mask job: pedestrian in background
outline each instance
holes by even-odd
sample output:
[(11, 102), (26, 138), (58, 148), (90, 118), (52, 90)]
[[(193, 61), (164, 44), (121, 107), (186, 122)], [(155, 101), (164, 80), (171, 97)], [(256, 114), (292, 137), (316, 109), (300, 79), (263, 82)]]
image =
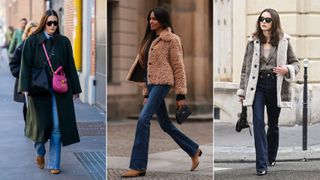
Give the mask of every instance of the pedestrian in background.
[[(42, 17), (38, 27), (35, 31), (26, 41), (23, 49), (19, 83), (18, 91), (24, 93), (28, 98), (27, 102), (28, 104), (25, 131), (26, 136), (35, 142), (34, 145), (36, 152), (36, 163), (40, 169), (43, 169), (45, 164), (45, 144), (50, 138), (49, 155), (49, 161), (47, 167), (53, 175), (60, 173), (61, 145), (66, 146), (80, 141), (76, 123), (73, 99), (77, 98), (81, 90), (80, 84), (74, 62), (72, 47), (68, 38), (60, 34), (58, 16), (54, 10), (47, 10)], [(45, 50), (47, 51), (54, 71), (61, 65), (67, 78), (68, 90), (65, 94), (56, 92), (52, 89), (52, 80), (53, 74), (47, 60)], [(32, 70), (41, 67), (45, 67), (47, 79), (49, 83), (49, 91), (36, 94), (33, 93), (31, 87)]]
[(6, 42), (4, 48), (8, 49), (10, 45), (10, 41), (11, 42), (14, 30), (13, 26), (8, 26), (8, 27), (5, 33)]
[(174, 34), (169, 15), (166, 9), (159, 7), (150, 11), (147, 17), (147, 25), (145, 35), (140, 46), (140, 50), (138, 55), (128, 74), (127, 79), (136, 82), (142, 82), (144, 85), (143, 96), (144, 94), (144, 106), (140, 114), (136, 129), (135, 140), (133, 146), (129, 170), (122, 174), (122, 177), (129, 177), (144, 176), (146, 172), (148, 159), (148, 151), (150, 131), (150, 121), (154, 113), (156, 113), (158, 121), (162, 129), (171, 136), (180, 147), (191, 157), (192, 161), (191, 171), (195, 170), (199, 163), (199, 158), (202, 154), (198, 144), (194, 142), (176, 128), (169, 118), (166, 107), (165, 98), (171, 88), (175, 89), (177, 107), (180, 108), (185, 105), (185, 100), (187, 92), (185, 70), (183, 60), (183, 51), (180, 38)]
[[(246, 50), (242, 66), (240, 88), (236, 92), (244, 106), (252, 106), (253, 114), (254, 139), (255, 143), (256, 159), (256, 171), (259, 176), (267, 174), (267, 166), (273, 166), (275, 165), (279, 142), (279, 132), (278, 121), (281, 108), (290, 108), (292, 105), (290, 87), (290, 82), (294, 81), (296, 75), (300, 69), (300, 65), (289, 41), (290, 36), (284, 33), (281, 27), (279, 14), (273, 9), (265, 9), (260, 14), (256, 22), (256, 30), (249, 39)], [(268, 129), (266, 134), (265, 130), (264, 111), (265, 105), (267, 109), (268, 121)]]
[(4, 49), (6, 41), (4, 32), (2, 26), (0, 26), (0, 65), (1, 63), (0, 67), (5, 59), (4, 58), (4, 53), (3, 51), (5, 48)]
[(14, 87), (14, 101), (24, 103), (23, 106), (23, 113), (24, 121), (26, 121), (26, 115), (27, 109), (24, 95), (20, 93), (17, 92), (18, 88), (19, 76), (21, 61), (22, 51), (25, 41), (35, 30), (37, 26), (37, 23), (30, 21), (27, 25), (22, 36), (22, 38), (23, 42), (19, 45), (15, 51), (13, 56), (10, 60), (9, 64), (10, 70), (12, 74), (16, 79)]
[(27, 24), (27, 19), (25, 18), (21, 18), (19, 22), (20, 22), (19, 26), (21, 26), (15, 30), (13, 34), (12, 39), (11, 39), (9, 47), (8, 52), (10, 59), (13, 55), (13, 54), (18, 46), (22, 43), (22, 36), (25, 28)]

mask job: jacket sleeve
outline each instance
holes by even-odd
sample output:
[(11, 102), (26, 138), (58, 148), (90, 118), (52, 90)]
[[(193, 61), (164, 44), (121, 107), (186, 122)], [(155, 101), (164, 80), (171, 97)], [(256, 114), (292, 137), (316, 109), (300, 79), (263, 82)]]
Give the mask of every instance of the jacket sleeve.
[(13, 76), (17, 78), (19, 78), (20, 66), (21, 65), (22, 51), (24, 44), (24, 42), (20, 44), (15, 51), (13, 57), (8, 60), (10, 61), (9, 64), (10, 70)]
[(246, 79), (247, 65), (247, 60), (249, 55), (250, 47), (250, 42), (248, 42), (247, 45), (245, 53), (243, 60), (241, 73), (240, 78), (240, 86), (238, 90), (237, 89), (237, 94), (238, 96), (242, 96), (245, 97), (245, 87), (246, 89), (245, 84)]
[(31, 79), (32, 75), (32, 60), (34, 57), (34, 48), (36, 48), (32, 46), (32, 41), (29, 37), (25, 42), (22, 51), (21, 64), (20, 68), (19, 79), (18, 88), (18, 92), (29, 92), (30, 88)]
[(296, 74), (300, 71), (300, 66), (301, 66), (294, 52), (293, 51), (292, 47), (290, 43), (291, 42), (288, 42), (287, 59), (287, 64), (286, 66), (288, 69), (289, 70), (287, 75), (285, 76), (284, 77), (285, 80), (289, 82), (295, 81)]
[(13, 34), (10, 44), (10, 45), (8, 50), (9, 54), (13, 54), (15, 50), (17, 42), (17, 32), (16, 30)]
[(149, 95), (147, 86), (144, 82), (142, 93), (145, 98), (147, 98)]
[(72, 47), (70, 42), (68, 38), (64, 38), (66, 39), (65, 43), (66, 41), (66, 67), (64, 70), (68, 79), (72, 94), (78, 94), (82, 92), (78, 76), (74, 61)]
[(182, 49), (181, 40), (177, 37), (178, 38), (173, 38), (170, 43), (170, 58), (169, 58), (171, 66), (173, 70), (174, 80), (175, 93), (176, 95), (180, 94), (185, 95), (187, 94), (187, 85), (186, 78), (185, 69), (183, 61), (183, 53)]

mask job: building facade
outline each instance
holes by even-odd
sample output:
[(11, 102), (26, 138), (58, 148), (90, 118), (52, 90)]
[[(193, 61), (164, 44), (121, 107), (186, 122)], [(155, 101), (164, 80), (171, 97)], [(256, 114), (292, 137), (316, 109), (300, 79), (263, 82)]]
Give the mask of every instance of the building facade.
[[(107, 47), (107, 83), (108, 87), (107, 92), (107, 107), (108, 119), (115, 119), (124, 118), (139, 112), (143, 100), (142, 93), (142, 89), (135, 84), (126, 81), (126, 76), (137, 54), (140, 43), (144, 35), (147, 22), (147, 14), (153, 8), (159, 6), (164, 6), (169, 10), (175, 32), (181, 37), (184, 50), (184, 60), (186, 71), (188, 92), (187, 99), (187, 103), (193, 110), (195, 114), (212, 114), (212, 94), (213, 90), (212, 73), (212, 68), (213, 64), (212, 57), (212, 9), (213, 5), (211, 0), (108, 0), (107, 9), (108, 34)], [(175, 99), (172, 91), (166, 98), (170, 110), (174, 110), (175, 104)]]
[[(279, 12), (283, 30), (292, 37), (290, 41), (299, 60), (306, 58), (310, 59), (308, 71), (309, 77), (308, 81), (309, 105), (309, 122), (315, 122), (319, 121), (320, 113), (319, 99), (320, 78), (317, 74), (317, 70), (320, 66), (320, 52), (317, 47), (320, 43), (318, 27), (320, 18), (320, 1), (314, 0), (285, 0), (281, 1), (273, 0), (266, 1), (262, 0), (214, 0), (214, 24), (215, 28), (214, 37), (214, 95), (215, 120), (226, 121), (235, 123), (238, 118), (237, 113), (241, 111), (241, 106), (236, 95), (236, 91), (239, 87), (240, 75), (244, 53), (248, 37), (255, 31), (255, 23), (261, 11), (266, 8), (273, 8)], [(302, 96), (303, 66), (302, 66), (296, 82), (291, 85), (293, 95), (292, 100), (294, 106), (290, 109), (281, 109), (280, 124), (289, 125), (300, 124), (302, 121), (302, 114), (303, 100)]]
[(32, 20), (36, 22), (39, 22), (41, 17), (43, 13), (46, 8), (46, 1), (44, 0), (5, 0), (4, 6), (6, 6), (5, 10), (6, 12), (6, 25), (9, 26), (18, 27), (20, 19), (25, 18), (29, 21)]

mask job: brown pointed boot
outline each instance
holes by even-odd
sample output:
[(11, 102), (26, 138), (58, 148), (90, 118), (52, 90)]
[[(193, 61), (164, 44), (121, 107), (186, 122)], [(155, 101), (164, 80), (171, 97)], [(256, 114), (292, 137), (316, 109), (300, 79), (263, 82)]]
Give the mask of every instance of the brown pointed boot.
[(36, 163), (38, 167), (38, 168), (43, 169), (45, 164), (45, 160), (43, 156), (37, 156), (36, 159)]
[(192, 158), (191, 156), (192, 161), (192, 165), (190, 171), (193, 171), (198, 167), (199, 163), (199, 158), (202, 154), (202, 153), (201, 149), (198, 149), (196, 153)]
[(121, 177), (127, 178), (132, 177), (145, 176), (146, 172), (147, 171), (143, 171), (130, 169), (131, 170), (128, 170), (121, 175)]

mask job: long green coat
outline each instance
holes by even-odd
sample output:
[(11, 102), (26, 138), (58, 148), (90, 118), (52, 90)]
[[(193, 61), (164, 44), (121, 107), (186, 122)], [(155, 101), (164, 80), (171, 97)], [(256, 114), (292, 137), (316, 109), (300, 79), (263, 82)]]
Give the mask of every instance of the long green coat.
[[(56, 98), (59, 121), (61, 134), (61, 138), (63, 146), (79, 142), (80, 140), (77, 128), (73, 101), (72, 99), (72, 95), (81, 93), (81, 89), (76, 69), (74, 64), (72, 48), (69, 39), (61, 35), (55, 35), (53, 40), (47, 40), (43, 32), (30, 36), (26, 41), (23, 49), (19, 83), (18, 92), (29, 92), (30, 88), (32, 67), (37, 67), (42, 66), (44, 62), (47, 69), (47, 73), (50, 86), (51, 84), (52, 74), (50, 71), (42, 45), (44, 41), (54, 70), (56, 70), (58, 66), (62, 65), (68, 81), (69, 89), (67, 93), (63, 94), (54, 93)], [(28, 100), (29, 106), (27, 113), (27, 117), (25, 129), (25, 135), (32, 140), (38, 142), (46, 142), (50, 137), (53, 119), (52, 118), (52, 106), (50, 93), (45, 94), (29, 96)], [(55, 48), (51, 49), (54, 45)]]

